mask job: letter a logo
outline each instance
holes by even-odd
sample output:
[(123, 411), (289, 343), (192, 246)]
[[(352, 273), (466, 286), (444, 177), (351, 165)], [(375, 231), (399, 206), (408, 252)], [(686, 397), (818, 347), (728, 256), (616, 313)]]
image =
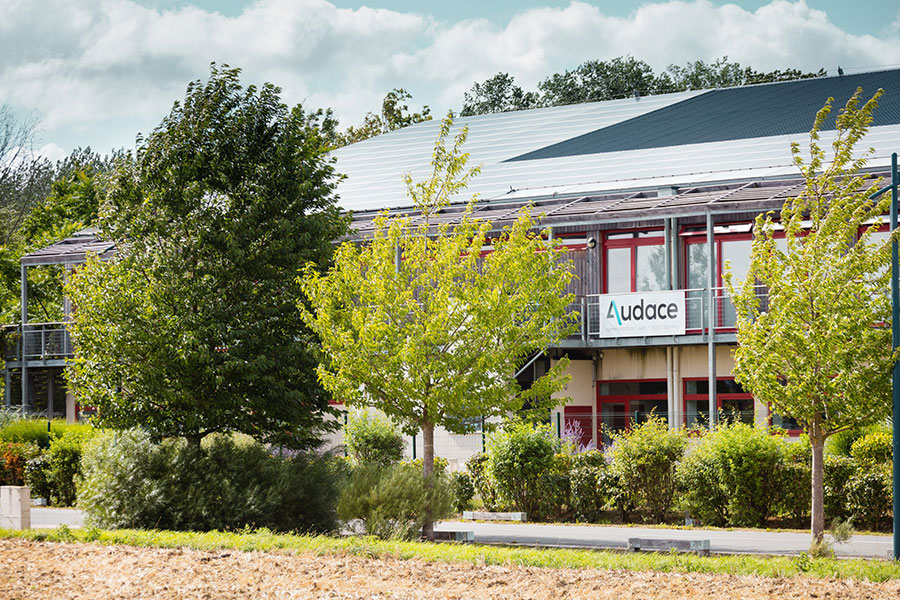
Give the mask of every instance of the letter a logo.
[(615, 300), (612, 300), (609, 307), (608, 311), (607, 318), (615, 317), (617, 321), (620, 326), (622, 325), (622, 321), (620, 317), (617, 305)]

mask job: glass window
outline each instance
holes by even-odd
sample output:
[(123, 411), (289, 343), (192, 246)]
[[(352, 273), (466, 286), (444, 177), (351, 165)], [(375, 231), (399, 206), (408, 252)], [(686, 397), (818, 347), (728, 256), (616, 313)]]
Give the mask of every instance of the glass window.
[(632, 291), (631, 286), (631, 248), (607, 248), (606, 274), (607, 284), (607, 293), (628, 293)]
[(652, 245), (650, 246), (637, 246), (636, 251), (636, 291), (657, 291), (666, 289), (666, 264), (664, 246), (660, 245)]
[(720, 246), (722, 255), (723, 274), (725, 271), (725, 264), (728, 263), (733, 274), (735, 282), (743, 281), (749, 269), (752, 240), (748, 239), (744, 240), (733, 240), (723, 241)]

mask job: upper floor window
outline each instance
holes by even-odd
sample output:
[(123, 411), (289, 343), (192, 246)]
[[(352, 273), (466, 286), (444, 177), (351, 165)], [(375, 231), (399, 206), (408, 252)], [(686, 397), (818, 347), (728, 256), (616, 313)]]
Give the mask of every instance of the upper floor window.
[(643, 231), (606, 233), (604, 240), (604, 292), (612, 294), (663, 290), (667, 289), (666, 266), (666, 258), (663, 233), (661, 229)]

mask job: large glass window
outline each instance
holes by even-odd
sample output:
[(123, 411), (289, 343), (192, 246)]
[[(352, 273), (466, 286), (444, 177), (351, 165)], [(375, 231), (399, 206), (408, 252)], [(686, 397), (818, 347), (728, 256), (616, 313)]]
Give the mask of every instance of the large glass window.
[(597, 387), (601, 431), (603, 444), (610, 443), (612, 433), (622, 431), (636, 424), (644, 423), (652, 414), (667, 420), (667, 384), (665, 380), (633, 380), (631, 381), (614, 381), (598, 382)]
[[(715, 298), (716, 328), (733, 328), (735, 321), (735, 309), (724, 291), (723, 277), (727, 263), (738, 282), (743, 281), (749, 269), (752, 235), (746, 231), (750, 224), (716, 227), (715, 248)], [(693, 231), (689, 230), (682, 233), (685, 246), (685, 282), (687, 290), (687, 329), (706, 329), (706, 313), (709, 266), (708, 246), (704, 229), (698, 228)]]
[[(735, 420), (750, 424), (754, 423), (754, 402), (752, 396), (743, 389), (734, 379), (727, 378), (716, 380), (716, 400), (720, 420)], [(709, 379), (690, 379), (684, 381), (684, 398), (685, 426), (690, 427), (708, 428), (709, 424)]]
[(605, 278), (604, 285), (604, 293), (628, 293), (642, 291), (655, 291), (667, 289), (666, 262), (663, 233), (660, 229), (647, 231), (607, 234), (604, 239)]

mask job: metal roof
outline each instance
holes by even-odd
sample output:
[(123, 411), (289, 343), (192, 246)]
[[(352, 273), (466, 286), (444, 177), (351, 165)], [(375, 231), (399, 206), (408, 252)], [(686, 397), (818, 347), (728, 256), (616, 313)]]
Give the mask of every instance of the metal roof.
[(79, 231), (72, 236), (54, 244), (27, 254), (21, 258), (21, 265), (28, 266), (66, 264), (77, 264), (84, 263), (89, 255), (96, 255), (105, 260), (113, 256), (115, 252), (115, 243), (99, 240), (95, 229), (90, 228)]
[[(482, 173), (471, 181), (467, 193), (452, 200), (465, 203), (475, 193), (483, 200), (499, 202), (622, 193), (723, 182), (743, 182), (798, 176), (790, 151), (790, 142), (798, 142), (805, 152), (814, 115), (830, 94), (839, 98), (844, 91), (858, 83), (898, 90), (883, 97), (876, 121), (864, 143), (874, 148), (873, 168), (889, 165), (889, 155), (900, 148), (900, 69), (850, 76), (813, 79), (720, 90), (696, 91), (456, 119), (455, 127), (469, 126), (469, 138), (463, 150), (470, 154), (470, 165), (482, 164)], [(410, 207), (402, 179), (407, 172), (417, 181), (429, 175), (430, 161), (439, 122), (425, 122), (333, 151), (337, 171), (348, 176), (338, 185), (339, 205), (346, 210), (371, 211)], [(665, 115), (682, 115), (681, 121), (658, 133), (648, 130), (637, 147), (590, 153), (577, 153), (524, 160), (509, 160), (556, 146), (599, 131), (637, 129), (639, 124), (666, 123)], [(795, 91), (803, 99), (789, 105), (774, 122), (782, 129), (766, 125), (772, 102), (790, 102)], [(691, 110), (713, 108), (726, 99), (744, 99), (736, 106), (721, 105), (713, 120)], [(821, 146), (827, 150), (834, 134), (826, 131), (821, 135)], [(713, 139), (752, 134), (757, 127), (757, 137), (734, 139)], [(791, 124), (799, 132), (774, 134)], [(690, 128), (703, 128), (705, 138), (689, 132)], [(653, 146), (680, 140), (691, 142), (678, 145)]]

